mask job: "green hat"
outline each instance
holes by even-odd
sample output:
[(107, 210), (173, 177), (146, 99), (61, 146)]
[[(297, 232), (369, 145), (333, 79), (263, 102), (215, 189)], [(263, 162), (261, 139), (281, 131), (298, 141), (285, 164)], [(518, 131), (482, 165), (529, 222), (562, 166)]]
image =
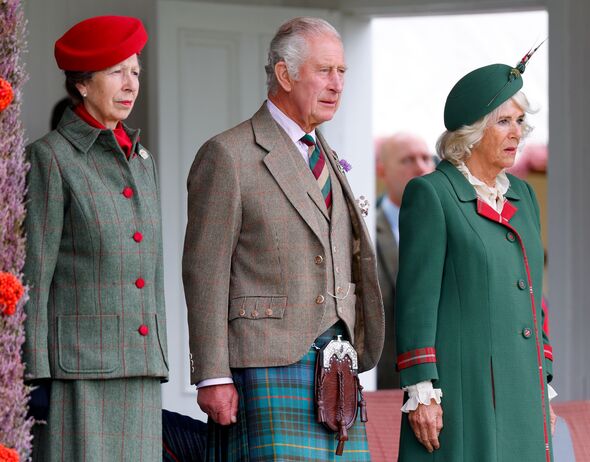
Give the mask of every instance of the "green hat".
[(444, 110), (444, 123), (448, 131), (454, 131), (465, 125), (470, 125), (491, 112), (509, 99), (521, 89), (523, 85), (522, 75), (525, 71), (526, 65), (532, 56), (545, 41), (544, 39), (540, 44), (528, 51), (515, 67), (502, 64), (495, 64), (482, 67), (470, 72), (458, 81), (452, 89), (447, 98)]
[(472, 124), (498, 107), (519, 91), (523, 85), (521, 72), (517, 69), (504, 64), (493, 64), (476, 69), (460, 79), (452, 89), (447, 98), (444, 110), (444, 122), (447, 130), (453, 131), (463, 126)]

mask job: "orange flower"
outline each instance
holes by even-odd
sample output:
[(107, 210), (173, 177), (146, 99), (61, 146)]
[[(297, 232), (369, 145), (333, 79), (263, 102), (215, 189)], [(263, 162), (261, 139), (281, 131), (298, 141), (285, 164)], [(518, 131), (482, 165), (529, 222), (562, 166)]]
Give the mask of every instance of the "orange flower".
[(14, 96), (12, 88), (9, 82), (0, 77), (0, 112), (7, 108), (12, 101)]
[(0, 444), (0, 462), (19, 462), (19, 454), (13, 449), (6, 448), (6, 447)]
[[(4, 272), (0, 272), (0, 310), (3, 314), (12, 315), (16, 312), (16, 305), (24, 293), (24, 289), (21, 283), (17, 277), (10, 273)], [(0, 462), (2, 462), (1, 458)]]

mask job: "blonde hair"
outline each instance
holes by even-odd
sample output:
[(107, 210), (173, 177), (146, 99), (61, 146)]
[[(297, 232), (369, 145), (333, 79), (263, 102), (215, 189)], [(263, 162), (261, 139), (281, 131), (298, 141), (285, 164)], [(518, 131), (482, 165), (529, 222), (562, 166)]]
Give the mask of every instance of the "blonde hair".
[(436, 143), (436, 151), (441, 159), (445, 159), (454, 164), (465, 162), (471, 155), (472, 148), (478, 144), (481, 140), (487, 127), (492, 123), (497, 120), (502, 107), (509, 101), (513, 101), (517, 105), (525, 112), (525, 118), (522, 127), (522, 134), (519, 148), (525, 138), (529, 135), (533, 128), (527, 121), (526, 114), (536, 112), (531, 106), (526, 96), (523, 92), (519, 91), (508, 100), (488, 114), (477, 121), (470, 125), (465, 125), (454, 131), (446, 131), (441, 134)]

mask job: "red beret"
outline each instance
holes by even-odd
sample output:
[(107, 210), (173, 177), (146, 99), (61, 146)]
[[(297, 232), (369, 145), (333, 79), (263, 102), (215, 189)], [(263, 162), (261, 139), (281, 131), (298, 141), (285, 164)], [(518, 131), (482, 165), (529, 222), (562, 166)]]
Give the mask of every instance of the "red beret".
[(57, 64), (60, 69), (71, 71), (98, 71), (112, 66), (141, 51), (148, 39), (147, 33), (141, 21), (137, 18), (121, 16), (97, 16), (81, 21), (68, 30), (61, 38), (56, 41), (54, 51)]

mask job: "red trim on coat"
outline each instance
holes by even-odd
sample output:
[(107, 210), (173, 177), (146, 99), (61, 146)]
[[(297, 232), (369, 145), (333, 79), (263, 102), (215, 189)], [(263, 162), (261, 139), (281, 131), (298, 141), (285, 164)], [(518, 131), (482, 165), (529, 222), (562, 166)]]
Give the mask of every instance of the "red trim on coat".
[(541, 402), (543, 414), (543, 422), (545, 445), (546, 462), (551, 462), (551, 458), (547, 422), (547, 411), (545, 401), (544, 375), (541, 348), (539, 336), (537, 317), (537, 309), (535, 303), (532, 282), (528, 260), (525, 248), (520, 235), (515, 228), (510, 225), (509, 221), (518, 209), (506, 199), (502, 211), (500, 214), (485, 202), (478, 198), (477, 201), (477, 212), (484, 217), (496, 222), (510, 229), (515, 235), (521, 248), (523, 256), (523, 260), (528, 281), (535, 335), (540, 389), (541, 393)]
[(544, 298), (543, 296), (541, 306), (542, 304), (542, 309), (544, 314), (543, 331), (548, 338), (550, 333), (549, 322), (549, 311), (545, 296)]
[(398, 370), (401, 370), (413, 366), (424, 363), (436, 363), (436, 349), (433, 347), (425, 347), (409, 351), (402, 354), (398, 355), (397, 362)]
[(545, 344), (544, 347), (544, 354), (545, 358), (549, 359), (549, 360), (553, 361), (553, 350), (551, 345)]

